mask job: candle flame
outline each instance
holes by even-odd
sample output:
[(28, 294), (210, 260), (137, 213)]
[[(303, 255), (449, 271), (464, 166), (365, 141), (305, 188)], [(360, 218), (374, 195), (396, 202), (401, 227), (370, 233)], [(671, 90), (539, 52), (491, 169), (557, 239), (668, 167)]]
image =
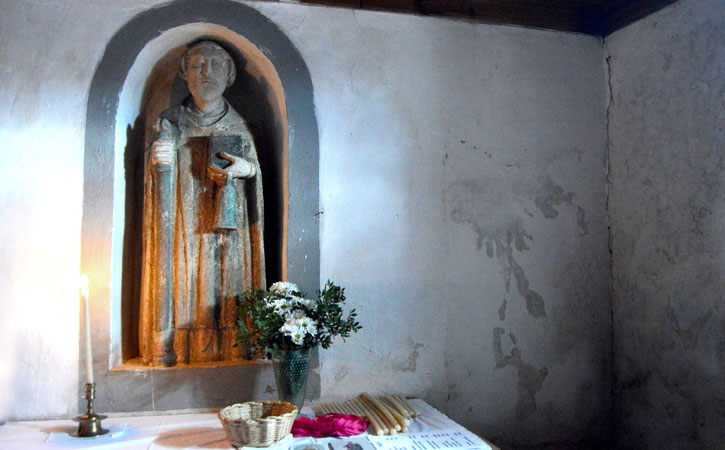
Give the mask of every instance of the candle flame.
[(87, 275), (83, 274), (80, 278), (80, 286), (81, 294), (82, 294), (84, 298), (88, 299), (89, 295), (89, 280)]

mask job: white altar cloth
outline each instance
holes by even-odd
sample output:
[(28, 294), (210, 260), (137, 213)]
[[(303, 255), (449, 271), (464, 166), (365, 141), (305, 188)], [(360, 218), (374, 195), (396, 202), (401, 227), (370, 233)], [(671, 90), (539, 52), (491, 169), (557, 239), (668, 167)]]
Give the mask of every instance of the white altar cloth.
[[(111, 431), (106, 435), (94, 438), (75, 438), (68, 435), (78, 428), (73, 420), (57, 420), (10, 422), (0, 426), (0, 450), (24, 450), (87, 449), (172, 450), (233, 449), (215, 413), (193, 413), (187, 414), (112, 416), (103, 420), (103, 426)], [(499, 450), (494, 446), (482, 440), (421, 400), (414, 398), (411, 402), (422, 414), (421, 418), (412, 421), (407, 433), (398, 435), (398, 439), (361, 435), (374, 446), (363, 446), (363, 450), (470, 450)], [(351, 442), (352, 438), (333, 438), (317, 439), (288, 437), (268, 450), (299, 450), (305, 445), (317, 444), (325, 450), (337, 450), (342, 447), (343, 439)], [(406, 435), (418, 439), (405, 442), (399, 439)], [(446, 433), (450, 434), (453, 439), (447, 439)], [(304, 407), (303, 412), (309, 412)]]

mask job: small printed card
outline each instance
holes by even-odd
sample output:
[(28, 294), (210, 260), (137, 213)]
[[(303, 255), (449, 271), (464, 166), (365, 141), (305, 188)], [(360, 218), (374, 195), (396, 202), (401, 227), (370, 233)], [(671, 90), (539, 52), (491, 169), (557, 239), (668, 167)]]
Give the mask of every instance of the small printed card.
[(290, 447), (290, 450), (326, 450), (325, 446), (324, 446), (320, 444), (312, 443), (308, 443), (306, 444), (301, 444)]
[(359, 436), (340, 438), (333, 441), (328, 441), (329, 450), (376, 450), (375, 448), (368, 438), (370, 436)]

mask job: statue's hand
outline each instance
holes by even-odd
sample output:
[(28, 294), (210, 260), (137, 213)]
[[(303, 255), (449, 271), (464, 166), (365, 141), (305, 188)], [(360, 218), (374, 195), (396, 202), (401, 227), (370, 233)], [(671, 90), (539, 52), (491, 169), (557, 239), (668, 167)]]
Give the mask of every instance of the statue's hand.
[(176, 158), (176, 146), (168, 142), (157, 140), (152, 144), (151, 155), (151, 162), (153, 166), (163, 165), (166, 166), (173, 166)]
[(166, 119), (161, 119), (157, 126), (157, 137), (152, 144), (151, 153), (151, 163), (155, 166), (160, 165), (173, 166), (176, 158), (176, 150), (178, 142), (178, 129)]
[(223, 169), (217, 167), (212, 164), (208, 165), (209, 175), (217, 184), (222, 185), (226, 184), (229, 178), (250, 178), (256, 176), (256, 171), (255, 166), (245, 159), (240, 157), (235, 156), (225, 152), (220, 152), (219, 156), (224, 159), (231, 162), (229, 166)]

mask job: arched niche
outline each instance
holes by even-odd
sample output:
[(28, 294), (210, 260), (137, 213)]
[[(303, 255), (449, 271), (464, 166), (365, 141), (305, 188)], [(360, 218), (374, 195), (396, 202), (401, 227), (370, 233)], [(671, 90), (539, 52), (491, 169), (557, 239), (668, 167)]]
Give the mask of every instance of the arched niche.
[[(285, 278), (296, 282), (309, 292), (315, 292), (319, 283), (319, 242), (316, 215), (319, 203), (318, 176), (318, 138), (310, 76), (302, 58), (284, 33), (255, 9), (231, 1), (215, 0), (200, 2), (181, 0), (144, 11), (123, 26), (112, 38), (96, 70), (89, 92), (85, 142), (82, 271), (91, 277), (92, 295), (91, 306), (96, 377), (108, 390), (97, 393), (97, 401), (106, 411), (155, 410), (217, 406), (225, 388), (218, 383), (200, 398), (177, 399), (166, 406), (155, 401), (159, 388), (172, 382), (176, 388), (219, 379), (219, 370), (244, 381), (244, 392), (264, 392), (269, 370), (264, 365), (228, 366), (214, 369), (185, 370), (173, 375), (169, 369), (157, 370), (151, 381), (137, 378), (140, 369), (125, 372), (123, 362), (135, 356), (139, 285), (141, 266), (141, 216), (143, 172), (143, 154), (154, 118), (161, 111), (180, 102), (189, 92), (176, 75), (178, 60), (188, 43), (204, 37), (217, 41), (230, 52), (237, 66), (237, 81), (224, 95), (248, 123), (255, 137), (264, 176), (265, 200), (265, 250), (270, 257), (267, 265), (268, 283)], [(128, 396), (126, 387), (132, 380), (140, 397)], [(319, 381), (311, 380), (311, 395), (319, 391)]]
[(286, 105), (281, 80), (270, 60), (255, 46), (242, 36), (224, 27), (205, 23), (194, 23), (181, 26), (168, 30), (146, 45), (133, 63), (120, 94), (116, 120), (115, 150), (123, 149), (123, 171), (125, 183), (124, 232), (122, 254), (121, 299), (121, 358), (124, 363), (138, 356), (138, 324), (141, 271), (141, 243), (143, 191), (144, 151), (153, 137), (152, 125), (161, 112), (182, 102), (189, 94), (186, 84), (178, 75), (178, 63), (189, 42), (205, 39), (213, 40), (223, 46), (234, 59), (237, 70), (236, 82), (226, 90), (225, 97), (234, 109), (244, 117), (254, 136), (263, 175), (265, 204), (265, 239), (266, 273), (271, 282), (286, 278), (286, 246), (288, 182), (289, 132)]

